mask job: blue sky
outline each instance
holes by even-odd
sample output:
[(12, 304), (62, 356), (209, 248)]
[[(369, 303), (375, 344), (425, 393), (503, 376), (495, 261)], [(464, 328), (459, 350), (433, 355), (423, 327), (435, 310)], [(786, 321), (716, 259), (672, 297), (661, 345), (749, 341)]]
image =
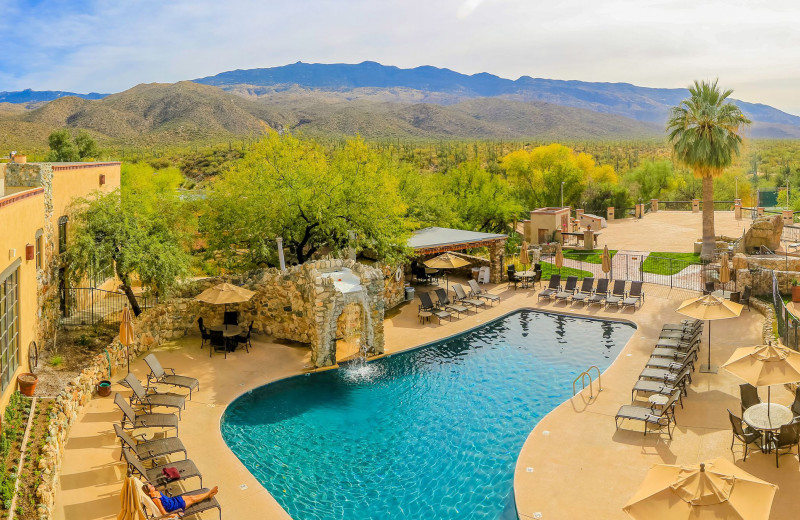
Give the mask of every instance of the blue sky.
[(21, 89), (117, 92), (141, 83), (170, 82), (201, 77), (232, 69), (276, 66), (298, 61), (330, 63), (371, 60), (402, 67), (433, 65), (468, 73), (487, 72), (514, 79), (522, 75), (546, 78), (620, 82), (657, 87), (684, 87), (696, 78), (717, 78), (740, 99), (769, 104), (800, 116), (800, 30), (800, 4), (792, 0), (561, 0), (557, 2), (538, 0), (247, 0), (34, 1), (0, 0), (0, 91)]

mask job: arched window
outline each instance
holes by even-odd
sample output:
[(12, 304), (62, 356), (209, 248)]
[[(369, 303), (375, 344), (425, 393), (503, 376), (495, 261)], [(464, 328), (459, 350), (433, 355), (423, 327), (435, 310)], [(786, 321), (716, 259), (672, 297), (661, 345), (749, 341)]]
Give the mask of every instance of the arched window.
[(59, 254), (66, 252), (67, 242), (67, 224), (68, 220), (69, 220), (67, 216), (61, 216), (58, 220), (58, 234)]

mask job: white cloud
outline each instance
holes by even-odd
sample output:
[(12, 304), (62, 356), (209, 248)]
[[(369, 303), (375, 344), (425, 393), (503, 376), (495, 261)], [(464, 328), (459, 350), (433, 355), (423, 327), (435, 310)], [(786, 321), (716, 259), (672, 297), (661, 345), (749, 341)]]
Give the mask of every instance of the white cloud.
[(222, 3), (215, 0), (133, 1), (98, 1), (79, 12), (52, 9), (27, 18), (25, 24), (0, 23), (0, 91), (27, 88), (114, 92), (142, 82), (175, 82), (234, 69), (282, 65), (300, 60), (310, 62), (359, 62), (367, 59), (408, 68), (428, 63), (466, 73), (488, 72), (511, 78), (527, 75), (547, 78), (621, 82), (657, 87), (684, 87), (694, 79), (719, 77), (722, 85), (735, 89), (736, 98), (769, 104), (800, 114), (800, 64), (796, 49), (800, 48), (800, 9), (793, 0), (639, 0), (564, 0), (557, 2), (522, 0), (383, 0), (297, 0), (293, 2), (234, 0)]

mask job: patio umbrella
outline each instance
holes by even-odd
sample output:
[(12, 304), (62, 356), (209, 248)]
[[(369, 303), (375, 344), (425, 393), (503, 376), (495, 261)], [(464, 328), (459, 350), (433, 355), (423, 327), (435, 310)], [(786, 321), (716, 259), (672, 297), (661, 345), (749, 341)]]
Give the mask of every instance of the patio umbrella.
[(708, 363), (701, 366), (700, 371), (706, 373), (717, 373), (717, 367), (711, 365), (711, 331), (710, 322), (713, 320), (718, 320), (738, 317), (742, 311), (743, 305), (711, 295), (705, 295), (700, 297), (688, 299), (682, 302), (676, 311), (692, 318), (708, 321), (709, 342), (708, 351)]
[(530, 262), (528, 252), (528, 243), (524, 240), (521, 245), (520, 254), (520, 263), (524, 266), (529, 264)]
[(719, 280), (723, 287), (729, 282), (731, 278), (731, 274), (728, 262), (728, 254), (724, 252), (721, 256), (720, 261)]
[(248, 301), (256, 293), (241, 287), (226, 283), (221, 283), (202, 292), (194, 299), (207, 303), (217, 305), (224, 304), (224, 311), (227, 311), (227, 304), (238, 303)]
[(774, 345), (770, 344), (751, 347), (738, 348), (727, 362), (721, 366), (753, 386), (768, 386), (768, 414), (771, 397), (771, 385), (779, 385), (800, 382), (800, 354), (782, 345)]
[(611, 270), (611, 259), (607, 244), (605, 245), (601, 260), (601, 264), (602, 271), (608, 275)]
[(447, 252), (430, 259), (423, 264), (428, 268), (445, 269), (446, 286), (446, 290), (449, 291), (449, 282), (446, 270), (462, 267), (470, 265), (470, 263), (457, 255), (450, 252)]
[(750, 474), (723, 458), (718, 458), (704, 464), (685, 466), (658, 464), (652, 467), (639, 488), (623, 509), (631, 518), (638, 520), (715, 520), (723, 519), (762, 520), (768, 519), (777, 487)]
[(128, 476), (123, 481), (121, 492), (121, 508), (120, 512), (117, 516), (117, 520), (148, 520), (142, 507), (142, 502), (140, 494), (142, 494), (141, 483), (136, 477)]
[(126, 347), (127, 365), (128, 373), (130, 373), (129, 345), (134, 342), (134, 331), (132, 319), (132, 314), (127, 304), (126, 304), (121, 312), (120, 322), (119, 343)]
[(563, 265), (564, 258), (563, 256), (562, 247), (560, 243), (558, 243), (556, 247), (556, 251), (554, 263), (555, 265), (559, 270), (559, 275)]

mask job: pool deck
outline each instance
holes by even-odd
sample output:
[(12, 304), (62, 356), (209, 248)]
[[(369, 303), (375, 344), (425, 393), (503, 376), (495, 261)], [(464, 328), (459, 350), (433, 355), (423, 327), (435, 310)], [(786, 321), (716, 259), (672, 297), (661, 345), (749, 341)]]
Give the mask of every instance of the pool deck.
[[(491, 290), (503, 298), (500, 304), (452, 321), (420, 325), (415, 301), (391, 312), (386, 324), (386, 353), (398, 352), (472, 328), (514, 310), (526, 307), (635, 322), (639, 328), (613, 365), (603, 375), (603, 390), (591, 404), (582, 395), (566, 402), (544, 418), (526, 441), (517, 465), (515, 489), (520, 518), (568, 518), (625, 518), (620, 508), (634, 491), (649, 467), (656, 462), (688, 463), (718, 456), (730, 457), (730, 431), (725, 409), (738, 410), (738, 379), (723, 372), (715, 376), (696, 374), (683, 410), (676, 411), (679, 427), (671, 443), (665, 436), (628, 431), (615, 432), (613, 416), (620, 405), (630, 403), (630, 389), (662, 324), (682, 318), (673, 310), (682, 299), (695, 295), (691, 292), (646, 285), (647, 301), (639, 311), (580, 307), (537, 301), (536, 291), (508, 289), (504, 283)], [(201, 380), (201, 388), (188, 403), (180, 424), (180, 436), (204, 477), (203, 486), (220, 485), (218, 498), (227, 519), (253, 518), (280, 519), (290, 518), (225, 445), (218, 426), (225, 406), (245, 391), (282, 378), (306, 372), (311, 353), (305, 347), (262, 336), (254, 337), (252, 353), (234, 352), (224, 359), (218, 353), (209, 358), (207, 349), (200, 350), (199, 337), (189, 336), (163, 346), (156, 351), (163, 365)], [(119, 492), (124, 469), (111, 424), (121, 416), (110, 398), (95, 398), (84, 408), (67, 441), (56, 503), (56, 519), (113, 519), (119, 511)], [(771, 519), (786, 518), (792, 502), (790, 490), (800, 483), (797, 456), (781, 456), (781, 468), (776, 470), (773, 457), (754, 452), (742, 467), (764, 479), (780, 485)], [(741, 317), (713, 327), (713, 359), (720, 363), (736, 346), (760, 344), (761, 314), (745, 310)], [(142, 360), (135, 361), (130, 368), (143, 380), (147, 371)], [(790, 403), (791, 397), (774, 388), (773, 401)], [(185, 487), (186, 491), (200, 486), (195, 478)], [(201, 518), (216, 518), (216, 512), (207, 512)], [(114, 387), (127, 395), (128, 389)]]

